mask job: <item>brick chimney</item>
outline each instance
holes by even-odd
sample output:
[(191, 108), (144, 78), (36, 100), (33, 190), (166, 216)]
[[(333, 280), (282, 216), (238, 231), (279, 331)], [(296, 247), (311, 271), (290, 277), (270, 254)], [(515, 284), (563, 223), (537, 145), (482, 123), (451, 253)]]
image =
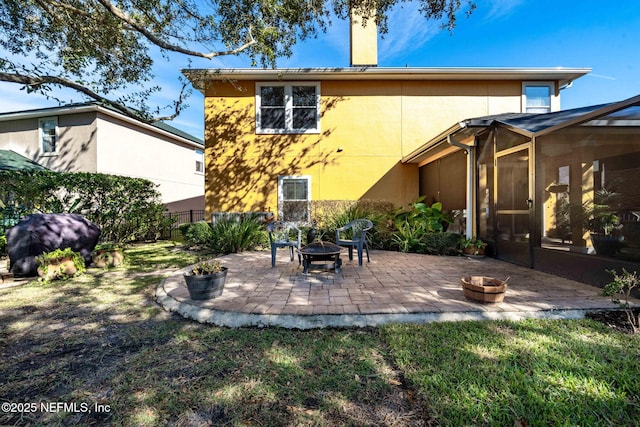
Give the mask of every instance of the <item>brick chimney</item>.
[(374, 16), (366, 20), (366, 26), (362, 25), (364, 20), (353, 11), (350, 12), (350, 47), (351, 51), (350, 56), (351, 67), (371, 66), (375, 67), (378, 65), (377, 54), (377, 27)]

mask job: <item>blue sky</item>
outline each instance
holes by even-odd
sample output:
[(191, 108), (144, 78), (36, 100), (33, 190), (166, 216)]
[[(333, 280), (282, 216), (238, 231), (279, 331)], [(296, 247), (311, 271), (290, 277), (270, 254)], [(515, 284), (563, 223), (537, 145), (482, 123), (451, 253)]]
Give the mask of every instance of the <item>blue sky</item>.
[[(468, 18), (461, 16), (453, 33), (440, 29), (437, 22), (423, 20), (414, 6), (408, 5), (394, 9), (389, 19), (389, 32), (380, 39), (378, 59), (380, 67), (545, 67), (592, 68), (591, 73), (575, 82), (571, 88), (561, 91), (562, 109), (622, 100), (640, 94), (640, 4), (635, 0), (621, 0), (610, 5), (596, 0), (476, 0), (477, 10)], [(292, 57), (279, 60), (278, 67), (343, 67), (349, 65), (348, 22), (336, 20), (328, 32), (297, 46)], [(179, 69), (187, 66), (187, 60), (173, 55), (170, 63), (159, 59), (156, 68), (156, 83), (164, 88), (156, 100), (163, 105), (177, 95), (180, 86), (178, 82)], [(0, 111), (12, 111), (58, 105), (37, 95), (27, 95), (15, 85), (0, 83)], [(203, 96), (195, 90), (188, 102), (189, 108), (171, 124), (198, 137), (203, 138)], [(192, 60), (192, 68), (250, 67), (249, 58), (228, 56), (213, 60)], [(77, 102), (84, 101), (79, 95), (66, 90), (62, 99)]]

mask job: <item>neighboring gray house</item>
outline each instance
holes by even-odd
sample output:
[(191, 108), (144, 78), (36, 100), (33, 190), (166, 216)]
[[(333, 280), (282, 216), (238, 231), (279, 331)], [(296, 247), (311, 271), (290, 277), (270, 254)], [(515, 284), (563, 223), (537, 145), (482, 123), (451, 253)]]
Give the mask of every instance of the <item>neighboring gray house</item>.
[(57, 107), (14, 112), (0, 113), (0, 150), (9, 150), (51, 170), (63, 172), (92, 172), (127, 176), (147, 179), (157, 184), (163, 202), (169, 206), (180, 206), (181, 210), (204, 209), (204, 150), (203, 141), (164, 123), (150, 125), (91, 102)]

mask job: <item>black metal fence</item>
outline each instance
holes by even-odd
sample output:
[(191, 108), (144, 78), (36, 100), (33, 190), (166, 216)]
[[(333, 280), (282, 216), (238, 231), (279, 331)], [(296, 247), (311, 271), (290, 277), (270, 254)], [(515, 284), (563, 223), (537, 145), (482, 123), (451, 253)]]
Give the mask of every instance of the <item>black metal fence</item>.
[(161, 239), (169, 239), (177, 237), (179, 234), (179, 229), (180, 225), (192, 223), (205, 220), (205, 210), (190, 210), (188, 211), (166, 213), (165, 216), (173, 221), (170, 226), (163, 229), (161, 235)]
[(8, 229), (12, 227), (20, 221), (24, 215), (24, 212), (7, 209), (3, 209), (0, 213), (0, 234), (5, 234)]
[[(206, 221), (205, 214), (205, 210), (190, 210), (186, 211), (166, 213), (164, 215), (170, 225), (163, 227), (160, 233), (160, 239), (171, 239), (179, 236), (179, 227), (183, 224), (188, 224), (200, 221)], [(274, 213), (270, 212), (253, 212), (249, 213), (231, 212), (212, 213), (210, 222), (214, 223), (224, 218), (240, 218), (248, 214), (255, 215), (261, 219)], [(18, 223), (25, 213), (17, 212), (13, 213), (5, 212), (0, 219), (0, 232), (5, 233), (7, 229)]]

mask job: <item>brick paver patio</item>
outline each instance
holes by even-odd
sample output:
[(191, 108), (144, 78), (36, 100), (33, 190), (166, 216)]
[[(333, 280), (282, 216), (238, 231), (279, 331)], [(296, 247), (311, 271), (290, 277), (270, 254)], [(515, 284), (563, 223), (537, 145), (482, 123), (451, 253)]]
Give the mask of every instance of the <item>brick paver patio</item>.
[[(360, 267), (343, 253), (343, 264), (341, 273), (314, 270), (306, 276), (297, 261), (291, 262), (284, 251), (278, 254), (276, 267), (271, 269), (270, 252), (249, 252), (224, 256), (219, 261), (229, 269), (223, 295), (217, 298), (205, 301), (191, 301), (182, 276), (186, 268), (164, 280), (156, 291), (158, 302), (166, 309), (179, 312), (186, 317), (223, 326), (274, 325), (303, 328), (329, 326), (365, 326), (397, 321), (414, 322), (492, 318), (559, 317), (580, 318), (588, 311), (618, 308), (602, 295), (599, 288), (489, 258), (471, 259), (460, 257), (433, 256), (382, 251), (371, 251), (371, 262)], [(509, 286), (503, 304), (482, 304), (467, 300), (463, 295), (460, 278), (469, 275), (489, 276), (508, 281)]]

